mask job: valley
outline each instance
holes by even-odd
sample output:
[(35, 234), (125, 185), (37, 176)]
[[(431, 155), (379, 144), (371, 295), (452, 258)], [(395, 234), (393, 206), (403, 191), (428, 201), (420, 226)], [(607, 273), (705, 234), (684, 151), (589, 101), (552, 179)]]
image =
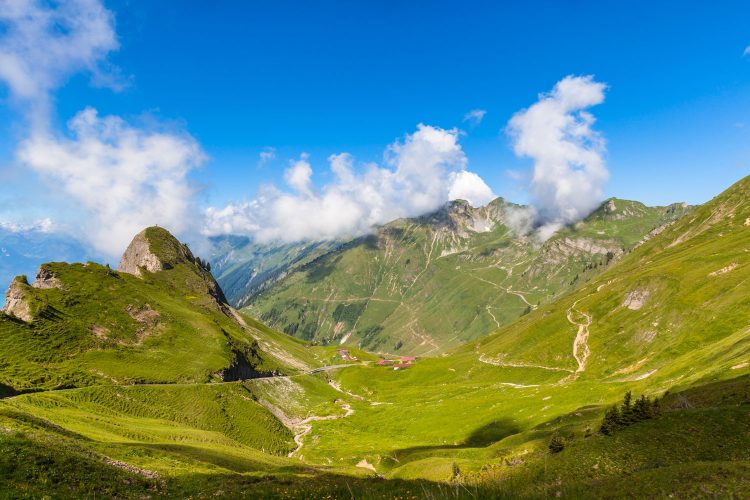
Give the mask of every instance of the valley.
[(542, 243), (534, 233), (520, 231), (517, 220), (527, 216), (527, 208), (497, 199), (485, 207), (475, 208), (463, 201), (452, 202), (436, 213), (417, 219), (398, 220), (381, 227), (372, 235), (351, 241), (320, 255), (302, 266), (293, 266), (281, 277), (249, 297), (245, 311), (275, 328), (302, 339), (322, 344), (353, 345), (375, 352), (396, 354), (437, 355), (507, 324), (583, 284), (645, 240), (687, 212), (689, 208), (681, 203), (665, 207), (648, 207), (637, 202), (611, 199), (577, 225), (562, 230)]
[[(360, 243), (305, 270), (325, 274), (307, 293), (323, 296), (341, 323), (366, 325), (368, 311), (401, 297), (388, 316), (420, 332), (406, 313), (418, 299), (431, 304), (428, 289), (441, 299), (427, 311), (461, 307), (468, 298), (451, 294), (451, 283), (499, 295), (492, 304), (514, 303), (518, 317), (487, 325), (491, 333), (461, 342), (437, 344), (400, 369), (376, 363), (382, 357), (349, 345), (350, 359), (342, 359), (340, 342), (314, 344), (274, 331), (243, 311), (234, 311), (202, 262), (165, 230), (151, 227), (135, 237), (116, 271), (97, 264), (45, 264), (31, 284), (22, 276), (13, 281), (0, 322), (0, 464), (0, 491), (34, 497), (55, 491), (56, 496), (309, 498), (414, 496), (432, 498), (743, 496), (750, 490), (750, 351), (747, 268), (750, 264), (750, 178), (745, 178), (709, 202), (664, 225), (663, 208), (635, 233), (613, 223), (626, 221), (596, 212), (577, 228), (565, 228), (533, 254), (500, 227), (478, 235), (487, 256), (461, 259), (464, 250), (447, 254), (454, 230), (421, 231), (407, 220), (381, 231), (378, 242)], [(586, 270), (589, 260), (557, 260), (552, 249), (578, 245), (571, 235), (599, 234), (601, 224), (618, 228), (622, 251), (606, 265)], [(626, 391), (659, 399), (659, 413), (607, 435), (598, 432), (606, 409), (621, 402)], [(346, 262), (366, 254), (378, 287), (374, 291), (352, 279), (347, 300), (324, 287), (356, 274)], [(425, 257), (394, 279), (387, 273), (421, 252)], [(588, 271), (573, 287), (557, 288), (556, 279)], [(473, 316), (500, 309), (473, 297)], [(438, 280), (457, 266), (466, 267), (455, 282)], [(546, 276), (558, 295), (544, 298), (541, 284)], [(345, 307), (364, 298), (365, 308), (355, 314)], [(402, 245), (407, 239), (417, 241), (413, 251)], [(554, 438), (564, 446), (551, 452)], [(431, 219), (438, 228), (450, 222)]]

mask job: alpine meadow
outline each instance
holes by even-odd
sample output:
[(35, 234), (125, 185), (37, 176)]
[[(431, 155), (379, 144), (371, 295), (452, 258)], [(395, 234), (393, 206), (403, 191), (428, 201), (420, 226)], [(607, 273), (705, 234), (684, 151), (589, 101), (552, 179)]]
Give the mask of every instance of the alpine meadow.
[(0, 278), (7, 282), (0, 318), (0, 498), (268, 498), (289, 499), (741, 498), (750, 497), (750, 38), (746, 23), (750, 10), (743, 2), (686, 5), (682, 3), (479, 3), (196, 2), (0, 0), (0, 155)]

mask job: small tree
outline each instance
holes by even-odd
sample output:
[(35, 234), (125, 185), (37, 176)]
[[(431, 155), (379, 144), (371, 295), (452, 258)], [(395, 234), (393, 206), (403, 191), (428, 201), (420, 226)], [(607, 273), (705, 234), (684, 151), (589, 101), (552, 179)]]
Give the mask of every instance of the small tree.
[(620, 420), (622, 425), (627, 425), (635, 421), (634, 415), (633, 414), (632, 395), (631, 391), (628, 391), (625, 395), (623, 401), (620, 413)]
[(600, 428), (600, 431), (602, 434), (609, 435), (613, 434), (622, 424), (620, 412), (618, 406), (613, 406), (607, 410)]
[(633, 406), (633, 417), (635, 421), (639, 421), (649, 419), (652, 417), (652, 405), (650, 400), (643, 394), (640, 398), (638, 398)]

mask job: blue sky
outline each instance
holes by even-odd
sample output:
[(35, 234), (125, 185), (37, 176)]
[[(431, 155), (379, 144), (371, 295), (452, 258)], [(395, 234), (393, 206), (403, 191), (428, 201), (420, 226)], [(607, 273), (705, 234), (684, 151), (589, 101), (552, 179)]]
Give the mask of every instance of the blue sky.
[[(284, 171), (303, 153), (309, 153), (313, 184), (320, 189), (330, 181), (327, 157), (346, 151), (356, 158), (355, 166), (370, 162), (382, 163), (385, 148), (415, 131), (418, 123), (446, 129), (460, 128), (458, 140), (468, 162), (466, 168), (481, 176), (494, 193), (524, 203), (531, 197), (525, 183), (513, 179), (507, 171), (529, 172), (535, 161), (515, 155), (506, 128), (514, 113), (529, 107), (566, 75), (590, 75), (607, 86), (604, 102), (588, 109), (597, 119), (593, 126), (607, 142), (603, 156), (610, 174), (603, 195), (637, 199), (653, 205), (675, 201), (704, 202), (750, 172), (750, 57), (742, 54), (750, 44), (750, 4), (743, 2), (521, 2), (502, 4), (498, 2), (179, 2), (131, 0), (104, 2), (113, 15), (118, 47), (97, 60), (97, 67), (118, 81), (117, 85), (100, 85), (88, 69), (71, 71), (52, 88), (51, 128), (65, 134), (65, 123), (87, 106), (125, 121), (191, 135), (207, 159), (188, 176), (200, 189), (195, 201), (202, 208), (253, 199), (262, 184), (284, 185)], [(6, 89), (5, 104), (0, 111), (0, 152), (5, 168), (0, 189), (0, 220), (20, 221), (43, 217), (77, 220), (76, 205), (38, 170), (18, 168), (17, 145), (28, 133), (21, 108)], [(472, 109), (487, 110), (484, 119), (476, 125), (461, 120)], [(276, 157), (261, 167), (258, 154), (273, 147)], [(32, 203), (13, 203), (30, 190), (37, 190)]]

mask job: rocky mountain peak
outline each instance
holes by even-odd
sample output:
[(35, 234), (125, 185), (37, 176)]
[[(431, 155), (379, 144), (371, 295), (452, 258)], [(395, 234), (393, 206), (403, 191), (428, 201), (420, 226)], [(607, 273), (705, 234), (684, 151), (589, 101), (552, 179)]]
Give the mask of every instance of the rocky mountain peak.
[(177, 263), (195, 262), (195, 258), (189, 248), (180, 242), (167, 230), (156, 226), (145, 229), (135, 236), (125, 251), (118, 265), (118, 271), (135, 275), (141, 277), (142, 268), (151, 273), (173, 268)]
[(226, 304), (226, 299), (220, 287), (201, 261), (195, 257), (189, 248), (178, 240), (166, 229), (156, 226), (152, 226), (142, 231), (135, 236), (125, 251), (117, 268), (119, 272), (128, 273), (143, 278), (143, 270), (152, 273), (173, 269), (181, 264), (186, 265), (206, 287), (206, 291), (220, 304)]

